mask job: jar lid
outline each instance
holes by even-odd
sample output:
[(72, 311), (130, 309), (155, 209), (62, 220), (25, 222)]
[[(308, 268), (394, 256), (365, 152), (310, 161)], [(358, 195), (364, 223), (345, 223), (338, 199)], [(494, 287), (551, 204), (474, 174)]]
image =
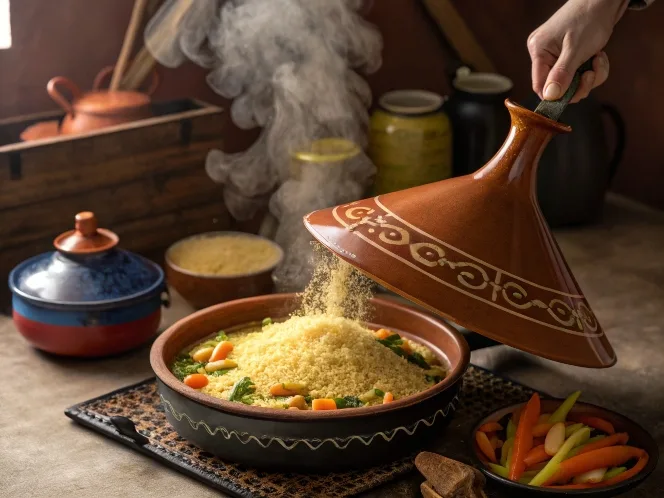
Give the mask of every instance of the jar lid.
[(360, 147), (352, 141), (341, 138), (325, 138), (311, 142), (308, 146), (297, 151), (292, 154), (295, 159), (305, 162), (316, 163), (323, 163), (340, 162), (357, 156), (361, 151)]
[(435, 93), (423, 90), (399, 90), (386, 93), (380, 98), (379, 103), (381, 107), (390, 112), (398, 114), (413, 115), (413, 116), (431, 113), (440, 109), (444, 102), (444, 97)]
[(456, 76), (452, 83), (455, 89), (471, 94), (494, 95), (503, 94), (509, 92), (513, 86), (513, 82), (505, 76), (493, 73), (471, 72), (468, 68), (464, 67), (457, 70)]
[(84, 212), (76, 215), (76, 230), (65, 233), (56, 238), (54, 244), (58, 251), (38, 255), (25, 261), (12, 270), (9, 277), (9, 286), (13, 293), (42, 306), (60, 308), (64, 307), (109, 308), (135, 300), (146, 298), (162, 292), (164, 284), (164, 272), (158, 265), (136, 254), (116, 248), (118, 237), (113, 232), (97, 228), (94, 213)]

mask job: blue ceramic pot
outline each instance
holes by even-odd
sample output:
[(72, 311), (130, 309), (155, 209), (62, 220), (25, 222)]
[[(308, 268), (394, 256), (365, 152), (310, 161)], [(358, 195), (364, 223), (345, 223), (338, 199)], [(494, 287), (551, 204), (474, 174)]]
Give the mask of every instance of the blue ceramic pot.
[(79, 213), (76, 218), (76, 229), (61, 235), (55, 241), (56, 251), (38, 255), (20, 264), (9, 274), (9, 285), (13, 295), (13, 318), (18, 329), (27, 340), (39, 349), (61, 355), (85, 357), (103, 356), (123, 352), (143, 344), (157, 332), (161, 318), (161, 307), (168, 302), (164, 274), (158, 265), (133, 253), (117, 248), (118, 236), (109, 231), (97, 228), (94, 213)]

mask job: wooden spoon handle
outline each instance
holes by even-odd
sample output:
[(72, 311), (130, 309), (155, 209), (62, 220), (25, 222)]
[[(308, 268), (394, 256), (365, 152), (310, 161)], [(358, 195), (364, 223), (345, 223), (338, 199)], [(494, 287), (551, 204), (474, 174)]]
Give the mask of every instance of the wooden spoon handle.
[(136, 36), (139, 30), (142, 18), (147, 2), (147, 0), (135, 0), (129, 25), (127, 29), (121, 50), (109, 88), (112, 92), (118, 90), (132, 49), (135, 41)]

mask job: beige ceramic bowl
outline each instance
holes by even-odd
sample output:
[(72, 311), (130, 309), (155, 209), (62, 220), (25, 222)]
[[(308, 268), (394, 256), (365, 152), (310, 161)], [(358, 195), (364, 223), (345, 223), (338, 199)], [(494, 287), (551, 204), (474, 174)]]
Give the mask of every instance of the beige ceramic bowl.
[[(272, 273), (279, 264), (283, 258), (283, 252), (277, 244), (260, 236), (246, 233), (228, 231), (224, 232), (209, 232), (182, 239), (171, 246), (166, 252), (165, 257), (167, 281), (193, 308), (200, 309), (224, 302), (247, 297), (268, 294), (273, 291)], [(226, 237), (228, 236), (241, 236), (259, 239), (269, 242), (278, 252), (279, 256), (276, 261), (263, 269), (249, 273), (229, 276), (212, 275), (197, 273), (180, 267), (175, 264), (172, 257), (174, 250), (180, 245), (193, 240), (214, 237)]]

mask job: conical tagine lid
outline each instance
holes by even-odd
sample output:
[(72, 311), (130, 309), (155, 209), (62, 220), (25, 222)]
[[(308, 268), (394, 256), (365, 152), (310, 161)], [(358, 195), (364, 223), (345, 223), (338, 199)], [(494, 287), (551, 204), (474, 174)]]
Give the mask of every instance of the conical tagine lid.
[(616, 357), (602, 329), (570, 270), (538, 207), (535, 187), (537, 162), (542, 151), (554, 134), (571, 131), (569, 127), (506, 101), (513, 122), (508, 138), (494, 157), (475, 174), (421, 186), (315, 212), (305, 217), (306, 228), (326, 247), (384, 286), (471, 330), (503, 343), (543, 357), (574, 365), (599, 368), (614, 365)]

